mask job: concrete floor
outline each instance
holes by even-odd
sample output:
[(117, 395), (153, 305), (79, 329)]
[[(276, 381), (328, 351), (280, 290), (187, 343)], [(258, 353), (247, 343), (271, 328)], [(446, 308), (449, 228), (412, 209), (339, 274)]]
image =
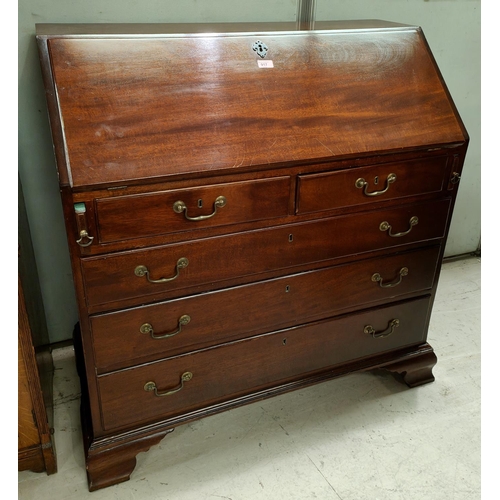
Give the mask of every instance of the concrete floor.
[(79, 384), (75, 369), (72, 347), (55, 350), (55, 431), (58, 471), (54, 476), (21, 471), (18, 478), (19, 500), (113, 499), (126, 500), (302, 499), (365, 500), (473, 500), (481, 498), (480, 439), (481, 366), (480, 347), (480, 259), (469, 258), (444, 264), (430, 326), (429, 341), (438, 356), (434, 383), (409, 390), (388, 374), (355, 374), (234, 410), (179, 427), (158, 445), (137, 456), (137, 466), (130, 481), (92, 493), (88, 493), (79, 419)]

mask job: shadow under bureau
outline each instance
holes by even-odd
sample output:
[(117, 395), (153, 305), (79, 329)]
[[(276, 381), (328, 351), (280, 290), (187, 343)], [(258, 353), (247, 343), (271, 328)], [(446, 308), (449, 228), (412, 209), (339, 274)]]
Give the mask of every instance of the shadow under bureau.
[(431, 382), (436, 358), (426, 338), (443, 253), (468, 142), (467, 135), (420, 28), (376, 20), (349, 22), (317, 22), (314, 31), (296, 31), (293, 24), (173, 25), (37, 25), (37, 35), (79, 310), (75, 344), (82, 387), (82, 417), (90, 491), (127, 480), (135, 467), (136, 455), (154, 445), (178, 425), (247, 403), (357, 371), (383, 368), (400, 376), (410, 387)]

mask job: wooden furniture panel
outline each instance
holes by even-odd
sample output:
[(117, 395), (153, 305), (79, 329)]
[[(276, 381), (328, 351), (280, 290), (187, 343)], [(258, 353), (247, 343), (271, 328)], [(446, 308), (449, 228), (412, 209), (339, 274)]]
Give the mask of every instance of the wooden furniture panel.
[(37, 35), (81, 320), (74, 339), (82, 385), (82, 428), (90, 491), (128, 480), (136, 464), (135, 456), (158, 442), (178, 425), (244, 404), (354, 372), (381, 368), (397, 375), (410, 387), (432, 382), (436, 356), (426, 340), (444, 250), (469, 138), (420, 28), (377, 20), (316, 23), (316, 31), (296, 30), (295, 23), (191, 25), (39, 25)]
[(53, 433), (53, 361), (48, 345), (48, 335), (37, 270), (21, 184), (18, 179), (18, 469), (51, 474), (57, 472), (57, 463)]
[(161, 193), (151, 193), (96, 200), (96, 209), (100, 242), (109, 242), (183, 231), (190, 231), (202, 228), (273, 218), (288, 215), (290, 176), (277, 178), (179, 189)]
[[(431, 203), (378, 212), (369, 212), (361, 215), (340, 217), (213, 238), (204, 239), (146, 250), (126, 252), (82, 260), (82, 267), (86, 290), (86, 299), (89, 306), (94, 306), (124, 299), (137, 298), (137, 303), (142, 302), (145, 296), (175, 290), (204, 285), (200, 290), (216, 289), (225, 279), (262, 273), (336, 258), (345, 255), (356, 254), (415, 242), (441, 238), (444, 234), (449, 206), (449, 199)], [(387, 221), (392, 229), (381, 230), (380, 225)], [(418, 217), (418, 223), (412, 227), (411, 220)], [(147, 274), (140, 273), (147, 268)]]
[(429, 159), (422, 159), (397, 163), (387, 163), (355, 169), (351, 169), (325, 173), (298, 176), (299, 187), (298, 192), (297, 213), (306, 213), (365, 204), (388, 200), (441, 191), (444, 183), (448, 157), (440, 156)]
[[(64, 117), (67, 162), (70, 168), (72, 186), (98, 185), (172, 175), (239, 168), (352, 154), (354, 142), (358, 153), (458, 142), (463, 142), (464, 137), (420, 32), (414, 28), (395, 31), (368, 31), (363, 34), (331, 31), (319, 37), (305, 33), (297, 35), (256, 33), (249, 38), (236, 35), (185, 37), (111, 37), (55, 38), (48, 42), (59, 106)], [(260, 40), (269, 47), (268, 59), (274, 61), (272, 71), (258, 68), (252, 44)]]
[[(396, 306), (359, 313), (298, 328), (292, 328), (180, 356), (163, 361), (99, 376), (99, 384), (104, 424), (105, 429), (120, 428), (136, 423), (174, 415), (182, 411), (188, 411), (254, 390), (261, 390), (271, 385), (290, 380), (304, 374), (324, 369), (346, 360), (351, 360), (421, 342), (423, 338), (429, 303), (428, 297)], [(183, 373), (192, 373), (192, 379), (182, 381)], [(148, 382), (154, 382), (156, 391), (151, 386), (145, 387)], [(374, 334), (366, 331), (370, 326), (374, 329)]]
[[(24, 289), (20, 277), (18, 283), (18, 469), (36, 472), (45, 472), (50, 475), (57, 472), (57, 463), (53, 433), (51, 426), (53, 417), (52, 398), (52, 357), (46, 349), (35, 352), (32, 328), (29, 318)], [(47, 370), (50, 374), (46, 375)]]
[[(42, 450), (40, 446), (40, 438), (37, 425), (33, 416), (34, 412), (33, 404), (31, 399), (30, 386), (26, 369), (21, 343), (19, 343), (18, 348), (18, 450), (23, 450), (23, 457), (19, 456), (19, 465), (20, 470), (29, 469), (38, 472), (45, 470)], [(21, 461), (31, 462), (21, 467)]]
[(226, 289), (220, 291), (190, 296), (157, 304), (91, 316), (90, 321), (97, 368), (101, 373), (147, 361), (202, 348), (222, 342), (265, 332), (269, 329), (283, 328), (330, 316), (336, 311), (363, 306), (372, 302), (383, 301), (431, 289), (433, 283), (440, 249), (435, 247), (303, 273)]

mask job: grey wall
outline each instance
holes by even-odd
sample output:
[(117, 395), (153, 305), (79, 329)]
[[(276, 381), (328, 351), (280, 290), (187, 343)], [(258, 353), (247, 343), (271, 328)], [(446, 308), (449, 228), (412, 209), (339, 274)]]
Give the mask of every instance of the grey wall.
[[(298, 0), (239, 0), (141, 0), (87, 0), (83, 2), (62, 2), (55, 0), (19, 0), (19, 29), (18, 53), (19, 61), (18, 101), (19, 147), (19, 174), (23, 187), (51, 343), (69, 339), (77, 319), (77, 313), (51, 141), (42, 82), (34, 36), (36, 23), (95, 22), (226, 22), (249, 21), (295, 21)], [(329, 20), (375, 18), (420, 25), (424, 31), (452, 95), (471, 137), (471, 141), (446, 253), (452, 255), (474, 251), (479, 243), (480, 225), (480, 0), (349, 0), (316, 0), (316, 20)]]

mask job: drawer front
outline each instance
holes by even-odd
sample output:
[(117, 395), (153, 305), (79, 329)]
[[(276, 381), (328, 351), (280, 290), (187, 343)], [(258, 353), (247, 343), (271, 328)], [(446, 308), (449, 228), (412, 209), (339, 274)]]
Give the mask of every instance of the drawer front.
[(318, 270), (204, 294), (168, 301), (163, 303), (95, 316), (90, 319), (97, 369), (103, 372), (210, 346), (218, 343), (304, 323), (309, 320), (328, 317), (343, 309), (357, 307), (375, 301), (387, 300), (402, 295), (430, 289), (433, 283), (440, 247), (431, 247), (425, 249)]
[(447, 156), (438, 157), (383, 164), (352, 169), (347, 169), (328, 173), (305, 175), (299, 176), (297, 214), (321, 211), (366, 204), (384, 200), (388, 200), (441, 191), (447, 164)]
[(105, 243), (224, 225), (275, 218), (287, 215), (290, 195), (290, 176), (277, 178), (203, 186), (152, 193), (116, 197), (96, 200), (96, 209), (100, 242)]
[[(125, 299), (137, 299), (137, 303), (145, 303), (146, 297), (179, 290), (178, 296), (182, 295), (182, 290), (199, 286), (206, 290), (218, 288), (217, 283), (229, 279), (262, 273), (374, 250), (444, 237), (449, 206), (449, 199), (436, 202), (406, 206), (391, 210), (377, 211), (285, 226), (164, 246), (148, 250), (132, 251), (82, 259), (82, 268), (88, 306), (94, 306)], [(412, 220), (418, 224), (412, 225)]]
[[(147, 422), (172, 416), (297, 379), (309, 373), (319, 372), (341, 363), (411, 345), (418, 344), (424, 341), (429, 304), (429, 298), (424, 298), (388, 307), (370, 310), (297, 328), (271, 333), (133, 368), (112, 373), (98, 377), (103, 422), (106, 430)], [(193, 378), (181, 382), (181, 376), (186, 373), (191, 373)]]

